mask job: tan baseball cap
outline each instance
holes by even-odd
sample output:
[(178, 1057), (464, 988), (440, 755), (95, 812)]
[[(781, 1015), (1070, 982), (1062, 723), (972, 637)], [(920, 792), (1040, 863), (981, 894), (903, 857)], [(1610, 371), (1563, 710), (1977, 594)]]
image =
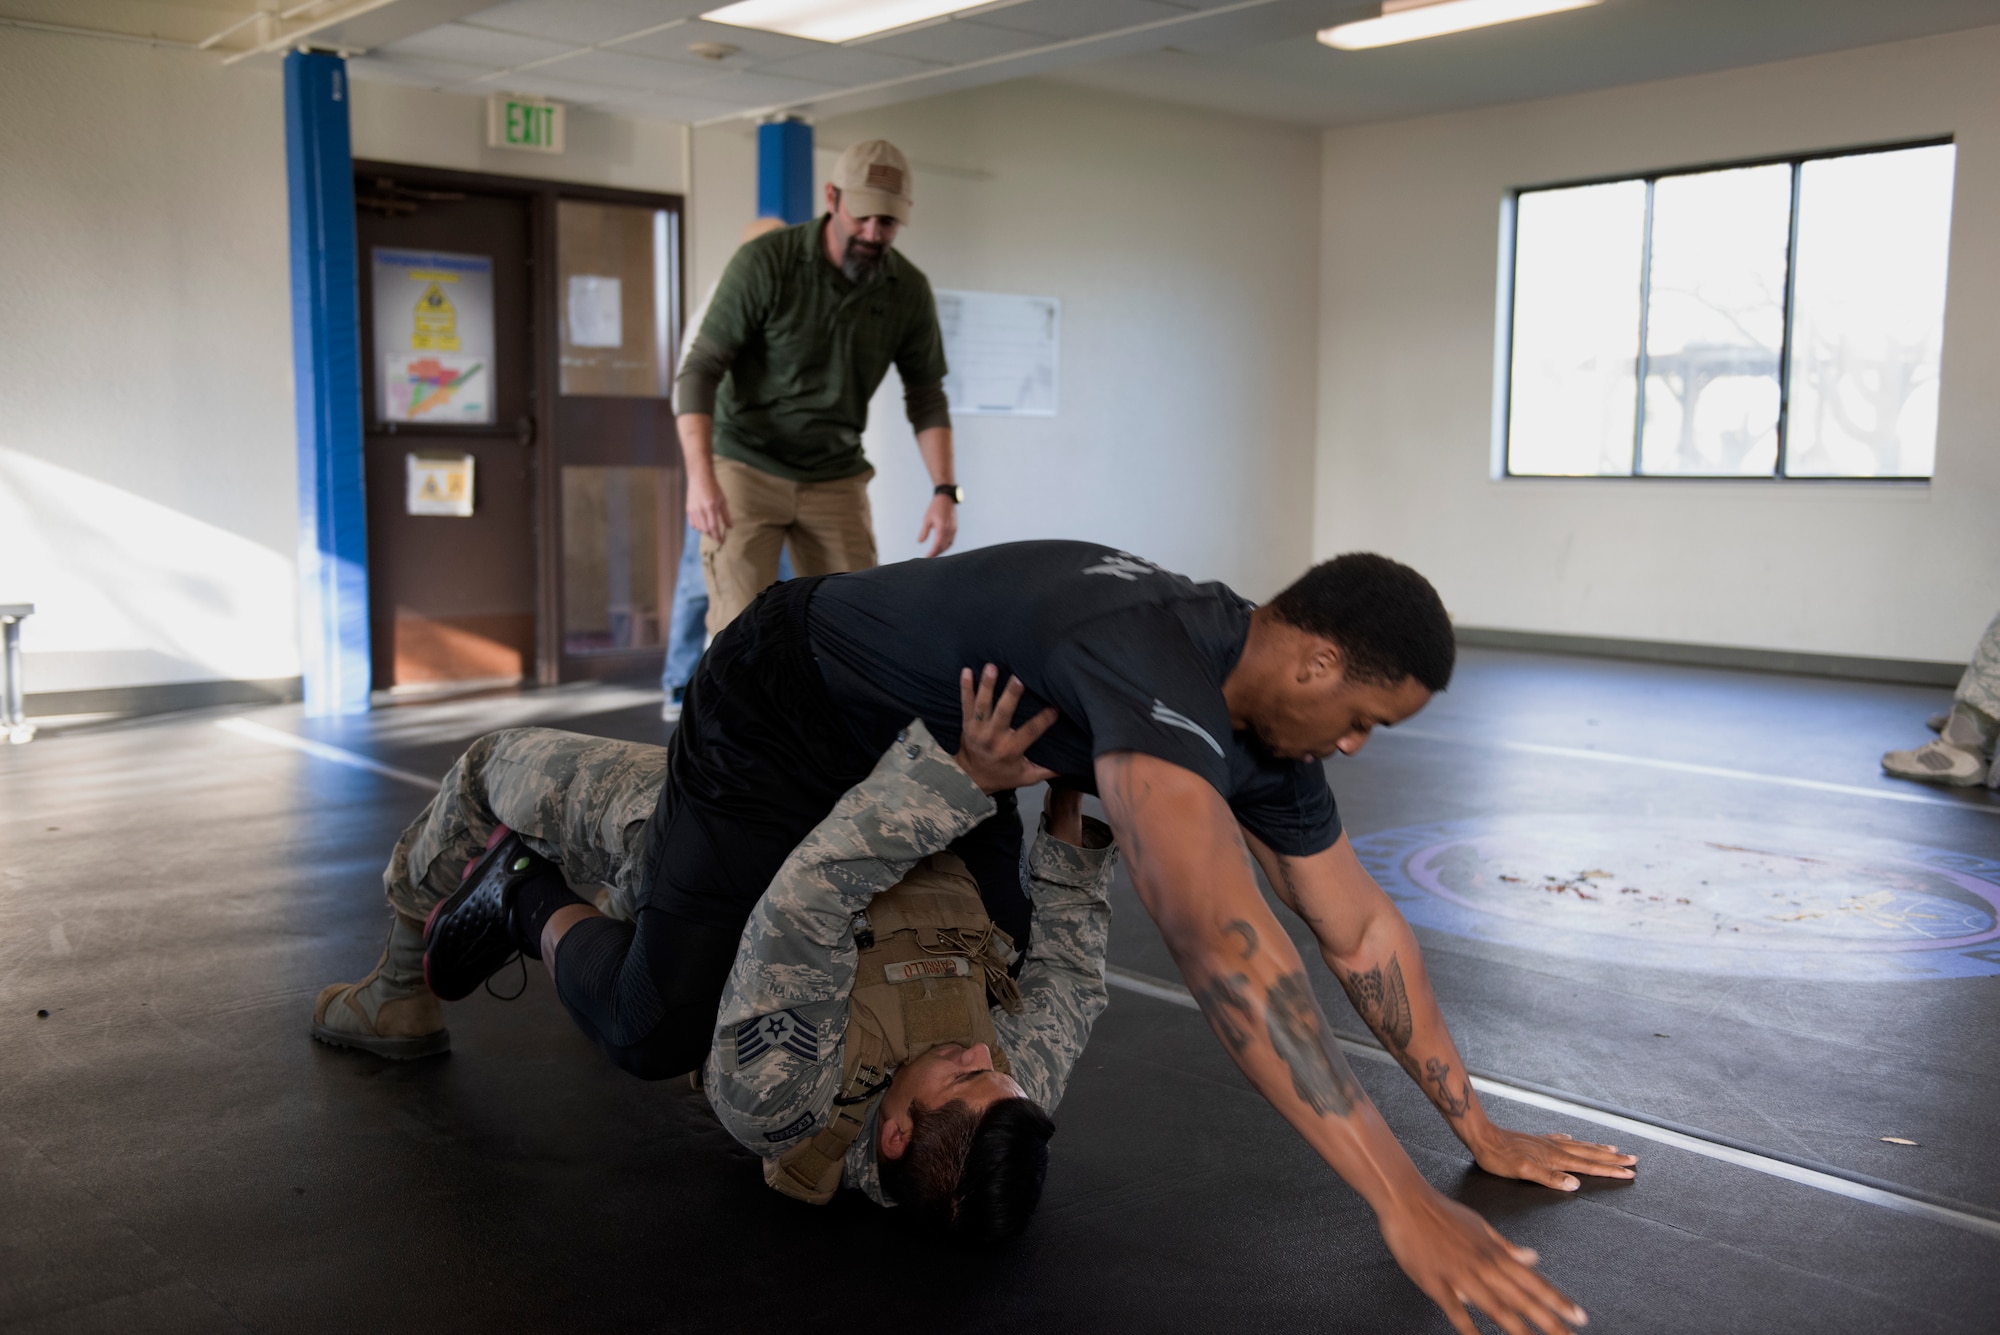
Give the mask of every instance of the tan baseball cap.
[(909, 221), (912, 207), (911, 172), (907, 158), (890, 142), (877, 139), (854, 144), (841, 153), (829, 181), (841, 192), (847, 212), (858, 218), (887, 215), (906, 225)]

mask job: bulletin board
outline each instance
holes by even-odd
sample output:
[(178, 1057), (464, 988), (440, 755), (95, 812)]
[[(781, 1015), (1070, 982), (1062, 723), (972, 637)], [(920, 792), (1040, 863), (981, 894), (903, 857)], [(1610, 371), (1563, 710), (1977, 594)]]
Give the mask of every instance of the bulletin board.
[(994, 293), (939, 290), (935, 295), (948, 368), (944, 386), (953, 416), (1055, 417), (1057, 410), (1061, 304), (1060, 298)]

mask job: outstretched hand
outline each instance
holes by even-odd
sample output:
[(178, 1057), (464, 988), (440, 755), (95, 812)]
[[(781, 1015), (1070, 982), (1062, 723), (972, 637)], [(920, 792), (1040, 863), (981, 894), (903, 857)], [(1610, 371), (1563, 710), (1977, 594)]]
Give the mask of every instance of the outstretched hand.
[(1028, 786), (1054, 777), (1056, 772), (1028, 761), (1025, 753), (1056, 721), (1059, 711), (1049, 706), (1016, 729), (1010, 724), (1025, 688), (1019, 678), (1011, 678), (995, 700), (998, 668), (989, 662), (976, 680), (971, 669), (962, 669), (960, 683), (962, 714), (961, 745), (954, 759), (979, 788), (987, 794)]
[(1540, 1135), (1493, 1127), (1474, 1152), (1479, 1168), (1494, 1175), (1539, 1183), (1565, 1192), (1579, 1189), (1577, 1174), (1624, 1179), (1635, 1177), (1636, 1156), (1619, 1152), (1616, 1147), (1575, 1140), (1562, 1133)]
[(1509, 1335), (1529, 1335), (1530, 1325), (1546, 1335), (1562, 1335), (1587, 1321), (1584, 1310), (1533, 1269), (1538, 1256), (1532, 1249), (1511, 1244), (1473, 1211), (1428, 1189), (1419, 1196), (1380, 1217), (1381, 1232), (1398, 1264), (1417, 1286), (1440, 1307), (1460, 1335), (1478, 1335), (1466, 1307), (1478, 1308)]

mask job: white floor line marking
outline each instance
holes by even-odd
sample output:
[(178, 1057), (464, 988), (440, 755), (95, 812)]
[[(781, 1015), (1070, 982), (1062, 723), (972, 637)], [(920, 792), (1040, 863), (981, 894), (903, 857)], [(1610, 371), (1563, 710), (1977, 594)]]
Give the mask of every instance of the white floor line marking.
[(1888, 801), (1937, 806), (1970, 813), (2000, 816), (2000, 805), (1956, 801), (1952, 799), (1736, 769), (1581, 748), (1509, 740), (1460, 737), (1425, 730), (1398, 727), (1393, 736), (1612, 764), (1617, 764), (1746, 781)]
[(298, 751), (322, 760), (367, 771), (430, 792), (437, 792), (441, 781), (382, 764), (359, 754), (240, 718), (217, 720), (216, 727), (249, 739)]
[[(1481, 1076), (1472, 1076), (1472, 1083), (1481, 1093), (1597, 1124), (1617, 1131), (1873, 1205), (1921, 1217), (2000, 1240), (2000, 1222), (1689, 1135)], [(1195, 1011), (1200, 1008), (1186, 987), (1111, 966), (1105, 967), (1108, 984)], [(1342, 1038), (1336, 1041), (1350, 1055), (1393, 1064), (1395, 1059), (1381, 1049)]]

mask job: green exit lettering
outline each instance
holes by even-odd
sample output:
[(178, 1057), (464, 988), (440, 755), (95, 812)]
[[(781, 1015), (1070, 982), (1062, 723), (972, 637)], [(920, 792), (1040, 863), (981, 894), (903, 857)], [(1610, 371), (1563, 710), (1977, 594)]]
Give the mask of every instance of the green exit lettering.
[(508, 142), (519, 146), (540, 147), (551, 146), (552, 136), (553, 108), (511, 102), (508, 106)]
[(495, 95), (489, 102), (488, 141), (490, 145), (542, 152), (559, 153), (563, 147), (562, 108), (543, 102)]

